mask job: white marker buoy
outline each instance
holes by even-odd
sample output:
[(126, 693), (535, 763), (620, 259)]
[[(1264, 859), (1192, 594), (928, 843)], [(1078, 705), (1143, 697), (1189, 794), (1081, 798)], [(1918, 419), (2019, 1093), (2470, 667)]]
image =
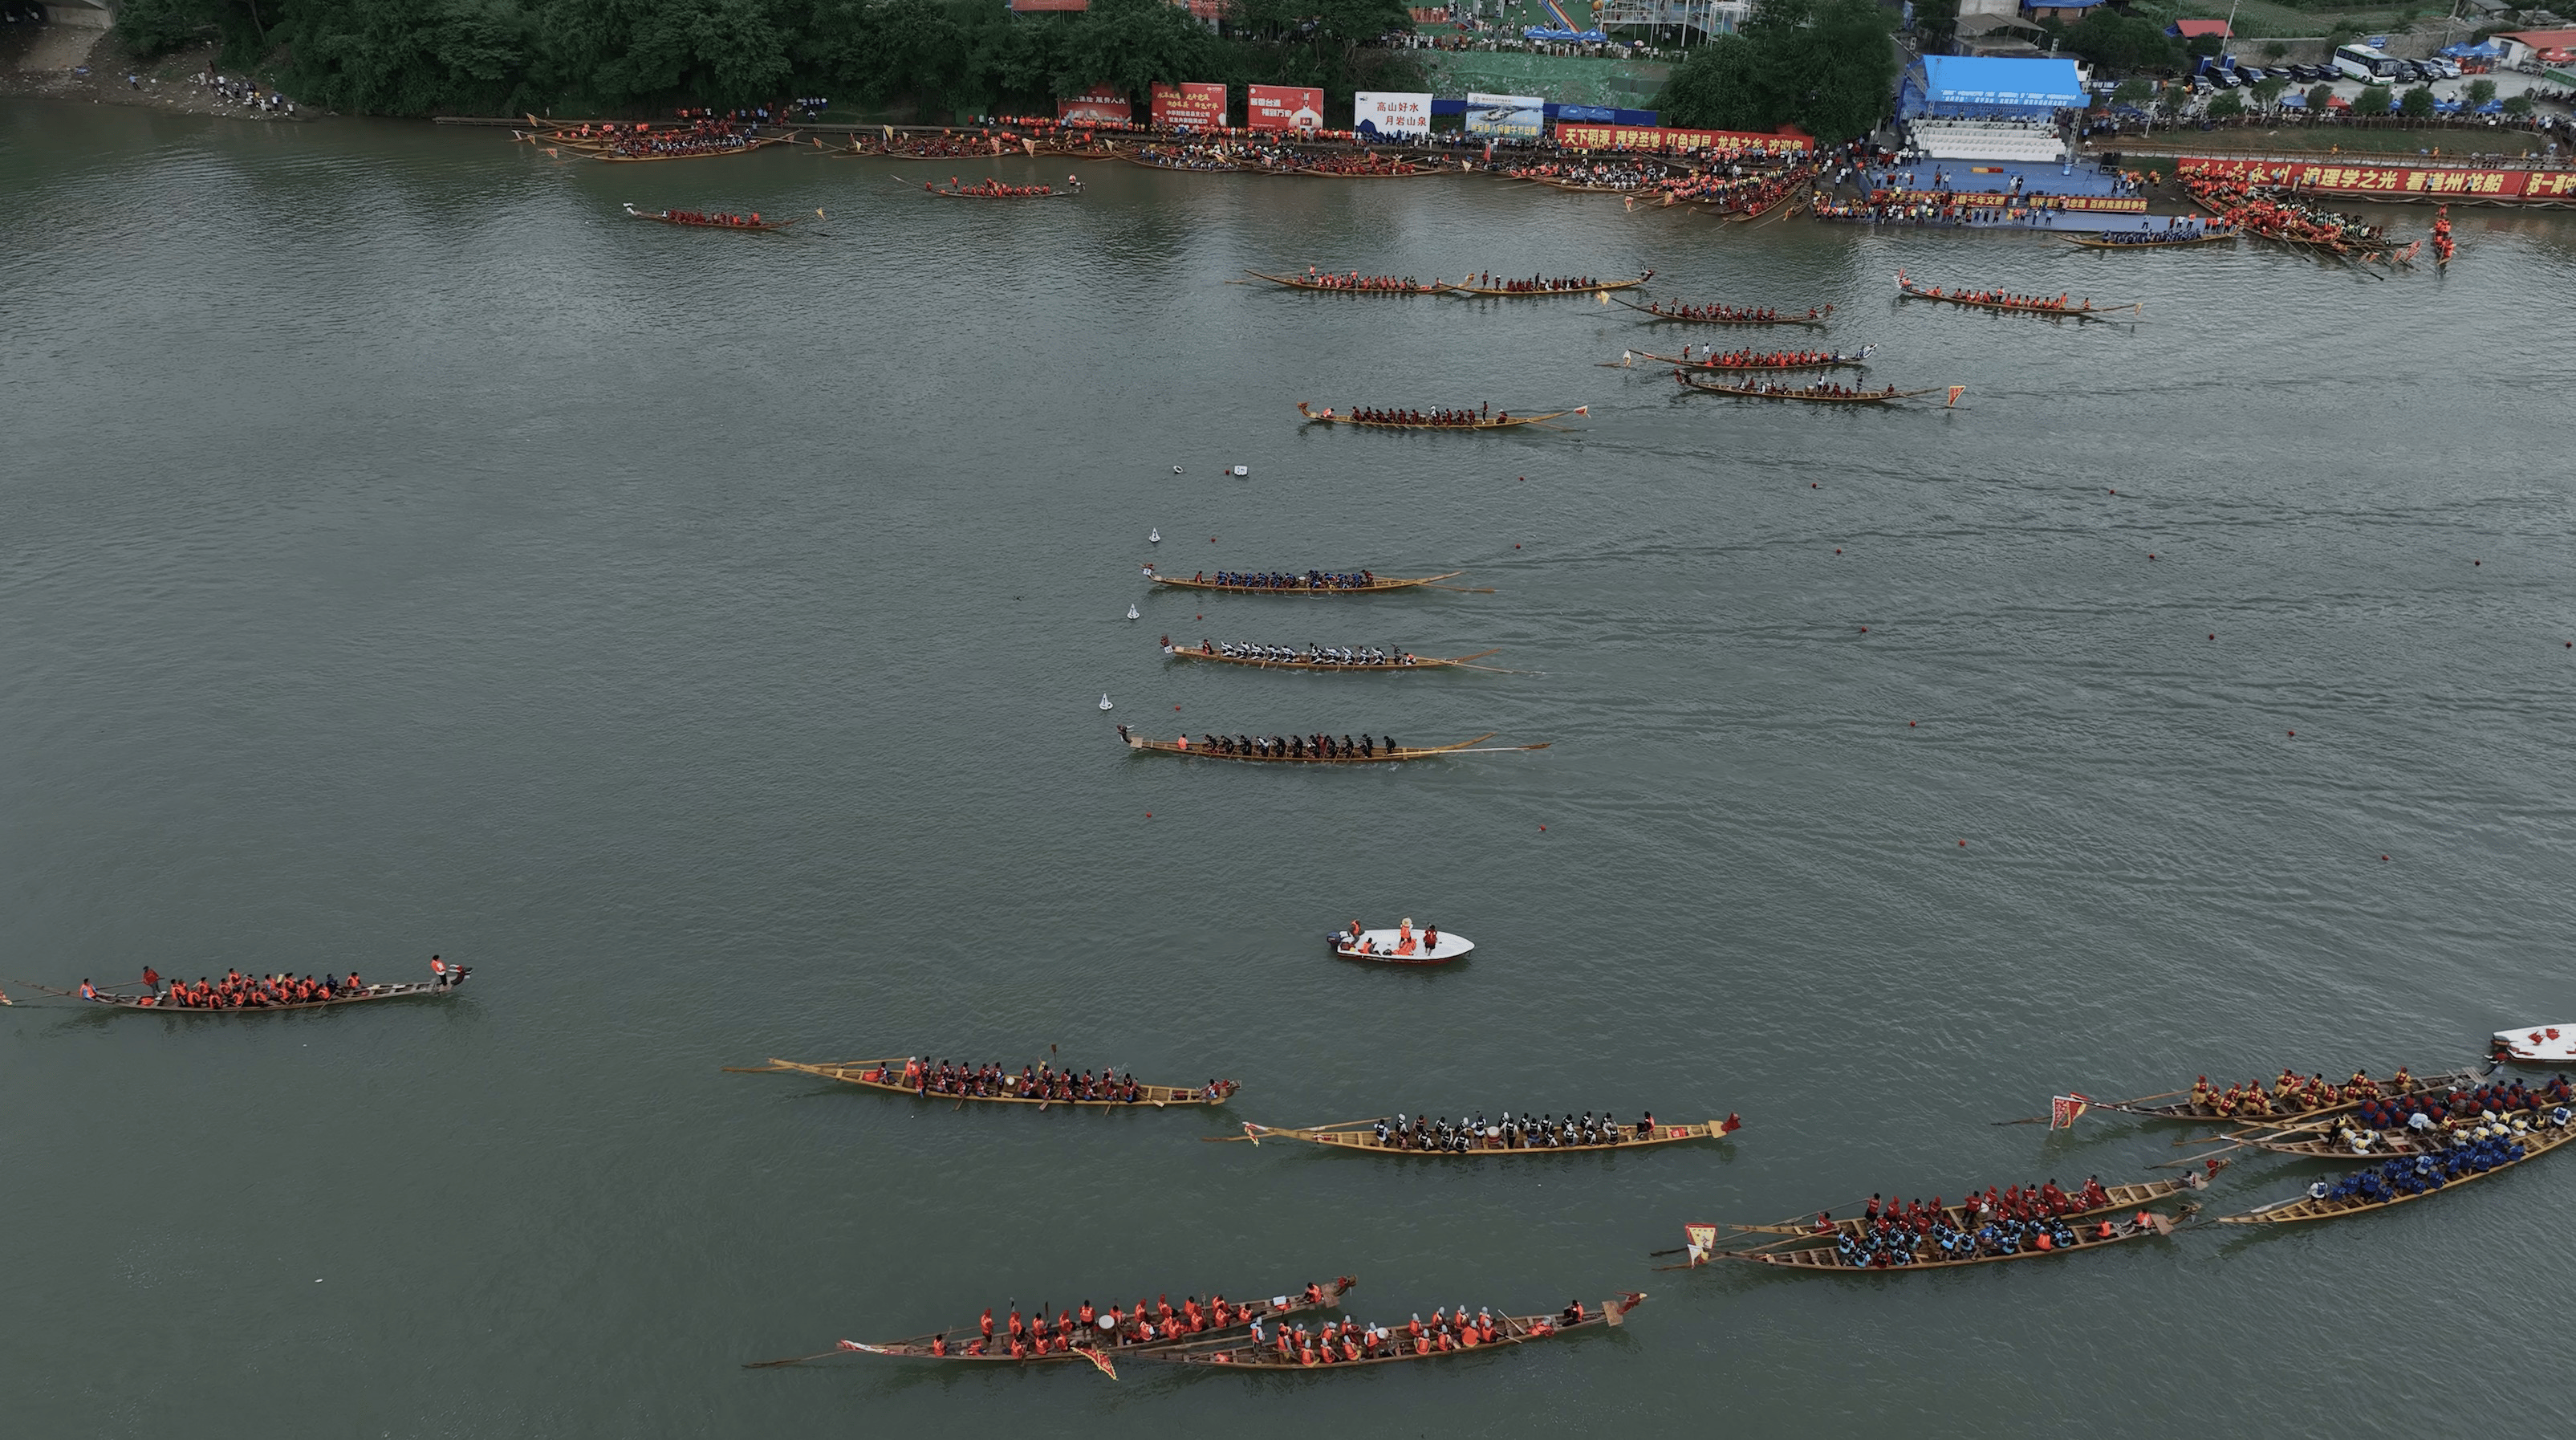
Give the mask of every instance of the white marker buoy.
[(1126, 616), (1129, 620), (1133, 621), (1141, 618), (1141, 614), (1137, 607), (1132, 604)]
[(1098, 708), (1103, 711), (1108, 711), (1113, 709), (1114, 707), (1109, 697), (1104, 692), (1098, 704)]
[(1174, 465), (1172, 471), (1175, 475), (1184, 473), (1182, 465)]
[(1249, 476), (1249, 466), (1238, 464), (1231, 467), (1231, 474), (1237, 477)]
[(1149, 543), (1159, 543), (1161, 538), (1159, 534), (1159, 528), (1149, 530)]

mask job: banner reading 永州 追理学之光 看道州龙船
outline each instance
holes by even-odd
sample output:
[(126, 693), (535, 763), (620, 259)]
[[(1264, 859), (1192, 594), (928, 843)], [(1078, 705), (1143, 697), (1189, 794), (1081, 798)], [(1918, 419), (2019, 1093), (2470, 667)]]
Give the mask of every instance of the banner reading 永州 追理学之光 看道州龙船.
[[(2335, 161), (2300, 162), (2178, 156), (2171, 162), (2180, 172), (2221, 177), (2303, 192), (2362, 197), (2544, 203), (2576, 203), (2576, 171), (2357, 164)], [(2132, 156), (2128, 162), (2132, 168), (2152, 168), (2158, 157)]]

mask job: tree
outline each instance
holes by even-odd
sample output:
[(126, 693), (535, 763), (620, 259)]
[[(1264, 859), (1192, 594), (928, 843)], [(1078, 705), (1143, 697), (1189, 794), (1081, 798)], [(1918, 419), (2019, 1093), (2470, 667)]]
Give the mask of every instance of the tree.
[(2397, 104), (2399, 112), (2408, 118), (2419, 119), (2430, 118), (2435, 112), (2435, 98), (2428, 86), (2419, 86), (2406, 91)]
[(2279, 60), (2284, 58), (2288, 52), (2286, 45), (2278, 41), (2265, 42), (2261, 52), (2267, 60)]
[(2330, 107), (2330, 102), (2334, 93), (2331, 84), (2320, 83), (2312, 87), (2306, 94), (2307, 105), (2312, 114), (2324, 114)]
[(2352, 103), (2353, 113), (2358, 116), (2382, 116), (2388, 113), (2391, 101), (2391, 91), (2387, 86), (2365, 86)]
[(2276, 76), (2272, 76), (2256, 83), (2252, 88), (2252, 92), (2259, 105), (2266, 107), (2272, 106), (2290, 83), (2286, 79)]
[(2183, 62), (2182, 50), (2158, 23), (2141, 16), (2124, 15), (2104, 6), (2089, 10), (2082, 19), (2063, 33), (2063, 48), (2089, 63), (2121, 71), (2179, 68)]
[(2535, 103), (2529, 92), (2519, 92), (2503, 101), (2504, 113), (2520, 118), (2529, 116), (2535, 108)]
[(2120, 81), (2113, 91), (2111, 98), (2119, 104), (2140, 105), (2152, 98), (2155, 92), (2154, 82), (2142, 77), (2134, 77)]
[(1096, 85), (1108, 85), (1136, 97), (1146, 96), (1153, 82), (1173, 83), (1205, 75), (1215, 40), (1184, 8), (1161, 0), (1096, 0), (1067, 39), (1057, 86), (1058, 94), (1074, 94)]
[(2242, 98), (2234, 89), (2222, 92), (2212, 99), (2207, 108), (2206, 114), (2212, 119), (2230, 118), (2244, 113), (2245, 106)]
[(1892, 41), (1895, 14), (1868, 0), (1761, 0), (1739, 34), (1719, 37), (1692, 55), (1672, 76), (1656, 103), (1667, 124), (1760, 131), (1793, 122), (1828, 144), (1869, 132), (1886, 114), (1899, 67)]
[(2481, 77), (2470, 82), (2465, 88), (2465, 99), (2468, 109), (2476, 110), (2495, 98), (2496, 84), (2490, 79)]

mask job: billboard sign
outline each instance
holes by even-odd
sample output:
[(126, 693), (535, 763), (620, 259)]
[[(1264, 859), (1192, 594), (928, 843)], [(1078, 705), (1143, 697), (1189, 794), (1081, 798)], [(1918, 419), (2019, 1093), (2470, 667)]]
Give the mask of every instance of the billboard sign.
[(1781, 155), (1804, 154), (1814, 143), (1807, 137), (1771, 133), (1681, 129), (1664, 127), (1561, 123), (1555, 128), (1558, 144), (1571, 148), (1587, 149), (1707, 152), (1732, 155), (1750, 152)]
[(1465, 129), (1470, 134), (1509, 138), (1537, 138), (1545, 132), (1545, 101), (1540, 97), (1499, 95), (1471, 92), (1466, 96)]
[(1127, 125), (1132, 122), (1132, 107), (1124, 93), (1112, 87), (1099, 86), (1075, 96), (1060, 97), (1057, 103), (1059, 120), (1066, 123)]
[(1247, 127), (1255, 131), (1318, 130), (1323, 128), (1323, 91), (1315, 88), (1255, 84), (1248, 87)]
[(1186, 127), (1200, 129), (1221, 129), (1226, 123), (1227, 86), (1217, 83), (1183, 82), (1177, 85), (1155, 82), (1151, 88), (1151, 120), (1156, 127)]
[(2554, 201), (2576, 197), (2576, 172), (2473, 169), (2307, 162), (2284, 162), (2185, 157), (2175, 161), (2181, 171), (2225, 176), (2258, 184), (2285, 185), (2297, 190), (2355, 197)]
[(1354, 97), (1354, 129), (1364, 136), (1389, 137), (1428, 134), (1433, 96), (1427, 93), (1357, 91)]

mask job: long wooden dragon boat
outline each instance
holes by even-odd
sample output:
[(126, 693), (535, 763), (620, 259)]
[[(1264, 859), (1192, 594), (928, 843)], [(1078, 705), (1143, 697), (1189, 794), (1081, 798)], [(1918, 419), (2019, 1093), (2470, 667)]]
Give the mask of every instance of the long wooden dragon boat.
[(729, 157), (747, 154), (762, 148), (791, 143), (796, 136), (792, 133), (751, 138), (738, 145), (709, 146), (668, 153), (627, 154), (593, 139), (555, 135), (534, 137), (537, 142), (557, 145), (605, 162), (631, 163)]
[(107, 1011), (174, 1016), (237, 1016), (342, 1007), (379, 1001), (431, 998), (452, 994), (470, 976), (472, 966), (453, 966), (434, 981), (369, 984), (357, 992), (338, 994), (324, 1000), (239, 1006), (221, 1005), (193, 1006), (174, 1003), (167, 993), (126, 993), (139, 989), (139, 983), (113, 987), (91, 987), (98, 993), (84, 998), (78, 991), (32, 984), (28, 987), (49, 996), (79, 1000)]
[[(1301, 583), (1275, 586), (1221, 582), (1205, 578), (1204, 571), (1187, 579), (1163, 573), (1148, 563), (1142, 566), (1144, 578), (1170, 588), (1266, 595), (1330, 596), (1380, 593), (1426, 587), (1463, 590), (1467, 587), (1445, 587), (1437, 584), (1465, 572), (1448, 572), (1422, 577), (1384, 577), (1368, 574), (1364, 580), (1353, 584), (1318, 585), (1304, 584), (1299, 576), (1284, 577)], [(1489, 590), (1473, 590), (1466, 593), (1493, 593)]]
[[(1716, 384), (1696, 379), (1677, 368), (1673, 373), (1676, 380), (1691, 390), (1754, 399), (1848, 405), (1882, 405), (1935, 392), (1939, 387), (1902, 391), (1891, 388), (1872, 392), (1841, 393), (1800, 390), (1768, 389), (1757, 386), (1740, 386)], [(1955, 405), (1955, 393), (1950, 402)]]
[(2224, 230), (2217, 233), (2181, 234), (2171, 238), (2155, 238), (2139, 240), (2115, 240), (2108, 237), (2115, 232), (2103, 232), (2096, 238), (2073, 236), (2066, 237), (2069, 243), (2080, 247), (2100, 250), (2127, 251), (2179, 248), (2232, 242), (2240, 238), (2240, 231)]
[[(2286, 1224), (2334, 1218), (2393, 1207), (2446, 1192), (2461, 1185), (2511, 1169), (2576, 1140), (2576, 1124), (2555, 1121), (2509, 1134), (2509, 1140), (2524, 1150), (2519, 1157), (2496, 1160), (2485, 1168), (2444, 1175), (2437, 1186), (2376, 1197), (2360, 1194), (2339, 1194), (2325, 1182), (2315, 1182), (2306, 1194), (2263, 1205), (2243, 1213), (2218, 1217), (2219, 1224)], [(2427, 1168), (2441, 1163), (2435, 1154), (2391, 1157), (2389, 1164)]]
[(1282, 276), (1247, 269), (1245, 273), (1286, 288), (1319, 293), (1365, 297), (1397, 297), (1444, 294), (1450, 287), (1440, 283), (1418, 283), (1408, 286), (1359, 286), (1337, 285), (1290, 276)]
[[(2207, 1174), (2198, 1171), (2177, 1179), (2105, 1186), (2108, 1202), (2094, 1206), (2078, 1206), (2060, 1213), (2054, 1219), (2072, 1220), (2141, 1207), (2183, 1193), (2201, 1190), (2208, 1185)], [(1853, 1214), (1821, 1224), (1817, 1221), (1793, 1219), (1772, 1224), (1733, 1224), (1729, 1228), (1741, 1233), (1761, 1233), (1814, 1238), (1846, 1235), (1859, 1240), (1870, 1233), (1873, 1225), (1861, 1214)], [(1944, 1205), (1940, 1212), (1942, 1219), (1954, 1228), (1970, 1228), (1979, 1221), (1970, 1205)], [(2231, 1162), (2220, 1159), (2207, 1173), (2211, 1174)]]
[(1630, 356), (1672, 365), (1707, 374), (1758, 373), (1847, 368), (1864, 368), (1877, 347), (1869, 345), (1854, 353), (1832, 353), (1818, 359), (1763, 363), (1714, 364), (1707, 355), (1699, 357), (1667, 355), (1644, 351), (1623, 352), (1622, 367), (1628, 365)]
[(1716, 1251), (1710, 1256), (1811, 1272), (1870, 1274), (1952, 1268), (2093, 1250), (2141, 1238), (2170, 1235), (2182, 1220), (2197, 1212), (2198, 1205), (2187, 1204), (2174, 1215), (2145, 1211), (2145, 1219), (2109, 1219), (2064, 1227), (2073, 1235), (2072, 1243), (2053, 1243), (2047, 1250), (2027, 1245), (2008, 1251), (1942, 1259), (1930, 1241), (1923, 1241), (1903, 1264), (1855, 1265), (1848, 1262), (1837, 1245)]
[[(2281, 1122), (2257, 1124), (2222, 1137), (2232, 1146), (2348, 1163), (2439, 1153), (2455, 1145), (2457, 1136), (2494, 1123), (2531, 1125), (2570, 1112), (2576, 1101), (2561, 1079), (2537, 1090), (2491, 1086), (2448, 1093), (2440, 1116), (2427, 1111), (2410, 1112), (2404, 1124), (2392, 1124), (2345, 1109), (2307, 1114)], [(2380, 1113), (2393, 1119), (2399, 1108), (2392, 1102)]]
[(1813, 317), (1779, 316), (1764, 319), (1741, 310), (1730, 316), (1700, 316), (1669, 313), (1649, 305), (1640, 305), (1613, 296), (1614, 302), (1646, 316), (1648, 323), (1681, 323), (1741, 327), (1797, 326), (1823, 329), (1830, 309)]
[(1945, 293), (1916, 285), (1899, 269), (1895, 281), (1903, 296), (1983, 310), (2085, 321), (2108, 321), (2124, 312), (2142, 317), (2143, 302), (2112, 306), (2095, 307), (2087, 299), (2080, 308), (2056, 306), (2015, 300), (1990, 300)]
[(1222, 1342), (1207, 1346), (1186, 1344), (1139, 1353), (1138, 1358), (1160, 1364), (1219, 1367), (1245, 1371), (1325, 1371), (1474, 1354), (1624, 1324), (1624, 1316), (1647, 1298), (1645, 1292), (1626, 1292), (1578, 1315), (1573, 1307), (1554, 1315), (1497, 1316), (1493, 1339), (1443, 1348), (1428, 1337), (1419, 1346), (1405, 1333), (1374, 1327), (1368, 1331), (1369, 1343), (1352, 1359), (1341, 1354), (1327, 1361), (1318, 1349), (1310, 1359), (1305, 1351), (1283, 1353), (1275, 1339), (1269, 1344)]
[[(1220, 1344), (1247, 1333), (1255, 1322), (1274, 1322), (1303, 1313), (1334, 1308), (1356, 1287), (1356, 1277), (1344, 1276), (1302, 1290), (1238, 1305), (1212, 1295), (1210, 1307), (1199, 1309), (1194, 1297), (1179, 1312), (1149, 1314), (1145, 1310), (1096, 1312), (1087, 1326), (1079, 1321), (1048, 1325), (1041, 1316), (1035, 1331), (1053, 1342), (1046, 1350), (1012, 1354), (1005, 1329), (985, 1336), (983, 1318), (931, 1334), (884, 1342), (839, 1341), (829, 1352), (747, 1363), (744, 1368), (780, 1368), (850, 1354), (977, 1363), (1025, 1364), (1094, 1363), (1093, 1354), (1122, 1359), (1176, 1346)], [(1071, 1311), (1059, 1319), (1072, 1321)]]
[(1500, 732), (1492, 732), (1448, 745), (1425, 747), (1374, 745), (1362, 750), (1338, 749), (1335, 753), (1319, 754), (1302, 745), (1282, 751), (1279, 747), (1216, 749), (1191, 744), (1185, 737), (1177, 741), (1150, 740), (1122, 724), (1117, 727), (1121, 740), (1132, 750), (1209, 759), (1271, 764), (1368, 764), (1424, 760), (1449, 755), (1531, 751), (1548, 749), (1552, 742), (1496, 747), (1476, 748)]
[(1290, 1140), (1384, 1156), (1459, 1158), (1519, 1157), (1648, 1148), (1693, 1140), (1720, 1139), (1741, 1128), (1740, 1118), (1732, 1114), (1725, 1119), (1677, 1124), (1654, 1123), (1638, 1135), (1639, 1125), (1620, 1124), (1621, 1138), (1592, 1144), (1508, 1144), (1496, 1134), (1454, 1140), (1452, 1148), (1429, 1148), (1380, 1137), (1376, 1127), (1382, 1124), (1392, 1127), (1398, 1117), (1389, 1116), (1311, 1127), (1272, 1127), (1241, 1121), (1242, 1136), (1201, 1136), (1207, 1143), (1248, 1142), (1257, 1145), (1265, 1139)]
[(1311, 409), (1308, 402), (1299, 401), (1296, 408), (1308, 423), (1385, 429), (1452, 432), (1501, 430), (1529, 425), (1537, 425), (1569, 415), (1588, 415), (1588, 406), (1533, 415), (1515, 416), (1506, 413), (1493, 418), (1453, 423), (1439, 423), (1362, 419), (1336, 414), (1328, 407), (1321, 412)]
[(943, 198), (1034, 201), (1071, 198), (1077, 198), (1084, 192), (1078, 182), (1065, 189), (1058, 189), (1048, 186), (1031, 187), (1025, 190), (997, 191), (970, 186), (960, 187), (940, 187), (925, 181), (924, 191)]
[[(2118, 1101), (2082, 1100), (2080, 1111), (2106, 1110), (2159, 1120), (2212, 1121), (2264, 1125), (2287, 1121), (2312, 1120), (2338, 1115), (2358, 1108), (2367, 1095), (2334, 1104), (2295, 1112), (2275, 1112), (2250, 1116), (2240, 1113), (2223, 1114), (2191, 1098), (2190, 1091), (2177, 1091)], [(2412, 1083), (2400, 1085), (2393, 1079), (2377, 1098), (2389, 1101), (2468, 1088), (2477, 1079), (2476, 1071), (2465, 1069), (2414, 1076), (2404, 1066), (2395, 1071)], [(2051, 1117), (2038, 1116), (1994, 1123), (2005, 1124), (2046, 1123)]]
[(761, 1067), (724, 1067), (727, 1073), (803, 1074), (897, 1094), (984, 1104), (1026, 1105), (1039, 1107), (1118, 1108), (1147, 1104), (1159, 1109), (1175, 1106), (1214, 1106), (1223, 1104), (1240, 1089), (1240, 1081), (1220, 1079), (1198, 1088), (1139, 1084), (1134, 1098), (1082, 1098), (1064, 1095), (987, 1094), (939, 1086), (925, 1071), (915, 1083), (906, 1083), (906, 1067), (917, 1064), (917, 1057), (809, 1063), (772, 1058)]
[(1462, 283), (1449, 285), (1447, 293), (1465, 297), (1515, 299), (1560, 298), (1570, 296), (1597, 294), (1603, 295), (1643, 287), (1652, 277), (1655, 272), (1649, 269), (1635, 279), (1553, 289), (1529, 290), (1515, 289), (1508, 286), (1484, 286)]
[(747, 233), (785, 232), (803, 217), (774, 220), (755, 219), (738, 216), (697, 216), (684, 212), (639, 210), (630, 202), (625, 202), (623, 209), (631, 217), (683, 228), (698, 228)]
[(1211, 648), (1166, 645), (1161, 648), (1168, 658), (1238, 665), (1254, 668), (1342, 673), (1395, 673), (1452, 668), (1494, 669), (1475, 665), (1471, 662), (1499, 653), (1499, 647), (1455, 658), (1407, 656), (1400, 661), (1381, 663), (1353, 663), (1311, 658), (1282, 659), (1225, 654)]

